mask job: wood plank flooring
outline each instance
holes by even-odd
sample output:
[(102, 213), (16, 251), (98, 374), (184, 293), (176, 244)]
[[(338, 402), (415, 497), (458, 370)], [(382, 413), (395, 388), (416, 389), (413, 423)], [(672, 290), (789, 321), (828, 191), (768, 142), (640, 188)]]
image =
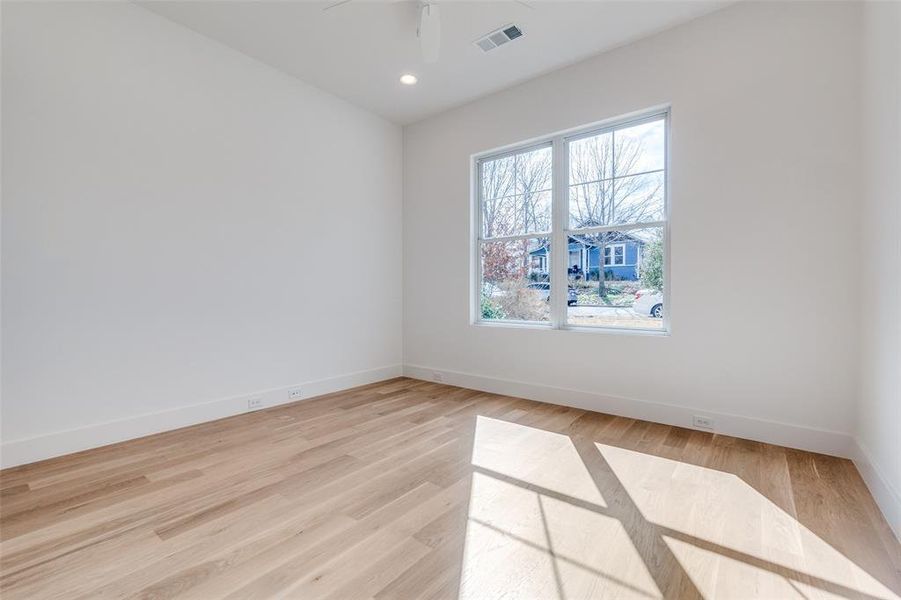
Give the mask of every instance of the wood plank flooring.
[(901, 590), (901, 550), (852, 464), (846, 460), (732, 438), (403, 378), (0, 472), (0, 594), (4, 600), (46, 598), (317, 598), (338, 599), (487, 598), (897, 598)]

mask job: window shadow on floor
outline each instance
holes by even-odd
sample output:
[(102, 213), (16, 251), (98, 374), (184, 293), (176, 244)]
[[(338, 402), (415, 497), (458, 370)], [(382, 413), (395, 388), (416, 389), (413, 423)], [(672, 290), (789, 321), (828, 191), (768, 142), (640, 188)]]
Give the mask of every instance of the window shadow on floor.
[(467, 510), (466, 537), (454, 595), (465, 599), (503, 594), (565, 598), (587, 597), (613, 591), (620, 597), (708, 598), (713, 597), (799, 597), (895, 598), (900, 591), (899, 576), (887, 559), (899, 546), (886, 547), (885, 523), (873, 522), (868, 513), (876, 509), (849, 461), (737, 439), (560, 407), (550, 407), (540, 415), (530, 412), (519, 421), (479, 416), (474, 419), (470, 502)]

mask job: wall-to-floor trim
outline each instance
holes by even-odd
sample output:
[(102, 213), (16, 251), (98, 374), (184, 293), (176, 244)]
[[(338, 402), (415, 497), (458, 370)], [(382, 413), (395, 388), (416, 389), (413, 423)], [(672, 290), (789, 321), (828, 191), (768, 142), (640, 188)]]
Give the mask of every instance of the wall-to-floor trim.
[[(901, 494), (894, 490), (860, 441), (843, 433), (712, 411), (491, 377), (411, 364), (397, 364), (334, 377), (249, 393), (173, 409), (0, 444), (0, 467), (7, 468), (210, 421), (248, 412), (247, 401), (251, 398), (262, 398), (264, 408), (303, 400), (404, 375), (415, 379), (441, 382), (462, 387), (645, 420), (665, 424), (691, 428), (692, 416), (700, 413), (715, 419), (717, 433), (847, 458), (852, 460), (896, 536), (901, 540)], [(299, 387), (303, 390), (300, 398), (289, 398), (288, 390)]]
[[(363, 371), (230, 397), (88, 426), (19, 440), (6, 441), (0, 445), (0, 466), (6, 468), (124, 441), (248, 412), (248, 398), (262, 398), (264, 408), (308, 399), (325, 394), (400, 376), (403, 370), (401, 364), (397, 364)], [(300, 387), (301, 398), (289, 398), (288, 390)]]
[(852, 454), (851, 458), (874, 499), (897, 538), (901, 542), (901, 494), (890, 485), (888, 480), (884, 476), (882, 470), (872, 458), (871, 454), (859, 440), (855, 439), (852, 448)]
[(851, 459), (897, 538), (901, 541), (901, 495), (889, 485), (880, 468), (860, 441), (848, 434), (767, 420), (654, 402), (497, 378), (418, 365), (405, 364), (404, 376), (427, 381), (436, 381), (438, 376), (441, 382), (462, 387), (645, 420), (670, 425), (692, 428), (692, 415), (701, 414), (714, 418), (716, 422), (715, 433), (727, 435)]
[(700, 414), (715, 419), (716, 427), (712, 432), (846, 458), (851, 458), (851, 450), (854, 440), (849, 434), (694, 408), (524, 382), (515, 381), (418, 365), (405, 364), (404, 375), (412, 378), (436, 382), (435, 374), (445, 383), (462, 387), (584, 409), (682, 427), (692, 428), (692, 415)]

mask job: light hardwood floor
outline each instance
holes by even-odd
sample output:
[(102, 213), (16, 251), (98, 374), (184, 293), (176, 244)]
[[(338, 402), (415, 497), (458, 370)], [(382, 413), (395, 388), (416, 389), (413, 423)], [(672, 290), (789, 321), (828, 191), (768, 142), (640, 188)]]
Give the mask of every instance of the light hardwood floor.
[(901, 550), (852, 464), (846, 460), (732, 438), (414, 380), (394, 380), (0, 472), (0, 593), (3, 598), (337, 598), (896, 598), (901, 588)]

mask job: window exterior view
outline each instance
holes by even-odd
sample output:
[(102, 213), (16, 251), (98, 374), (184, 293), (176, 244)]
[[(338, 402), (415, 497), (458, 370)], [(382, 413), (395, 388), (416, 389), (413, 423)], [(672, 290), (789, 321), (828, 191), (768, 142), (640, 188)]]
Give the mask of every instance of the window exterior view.
[(549, 140), (477, 159), (476, 243), (474, 306), (475, 322), (503, 322), (559, 328), (606, 328), (666, 332), (669, 328), (667, 308), (667, 139), (668, 111), (660, 111), (638, 118), (623, 119), (609, 125), (554, 136)]

